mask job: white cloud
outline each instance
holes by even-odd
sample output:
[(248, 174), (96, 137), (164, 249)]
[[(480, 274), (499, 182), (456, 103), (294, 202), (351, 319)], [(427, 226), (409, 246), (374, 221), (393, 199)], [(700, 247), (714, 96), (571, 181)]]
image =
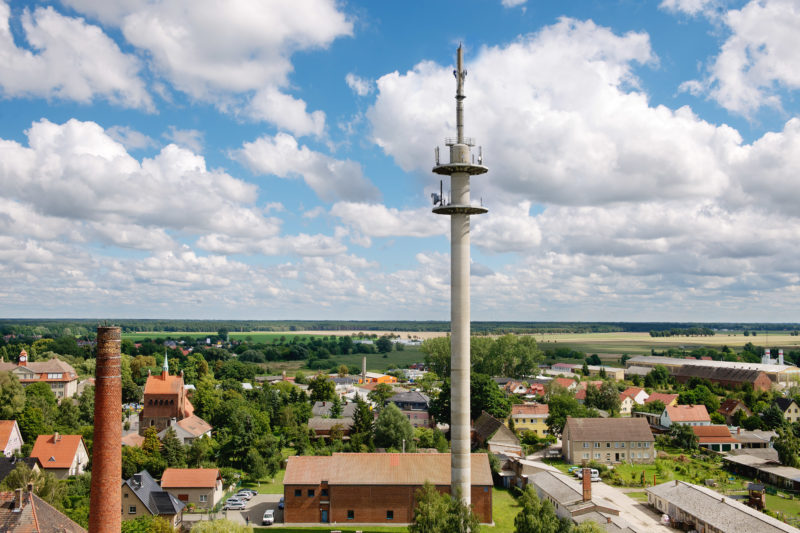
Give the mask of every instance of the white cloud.
[(112, 139), (122, 144), (126, 149), (131, 150), (150, 148), (158, 146), (155, 140), (148, 136), (127, 126), (120, 126), (118, 125), (107, 128), (106, 132)]
[(721, 6), (721, 0), (662, 0), (659, 8), (676, 13), (684, 13), (693, 16), (700, 14), (713, 14), (715, 10)]
[(350, 89), (359, 96), (368, 96), (374, 89), (374, 82), (361, 77), (352, 73), (348, 73), (345, 78), (347, 84)]
[(6, 2), (0, 0), (0, 88), (4, 97), (38, 97), (73, 100), (87, 104), (100, 97), (126, 107), (154, 110), (153, 104), (139, 75), (140, 65), (135, 57), (122, 52), (113, 40), (103, 33), (99, 27), (88, 24), (82, 19), (62, 16), (51, 7), (35, 9), (32, 13), (26, 9), (23, 13), (21, 23), (25, 38), (31, 49), (17, 48), (10, 27), (10, 8)]
[(531, 202), (523, 202), (517, 206), (503, 206), (495, 211), (490, 209), (490, 214), (478, 217), (472, 217), (474, 228), (472, 235), (472, 241), (476, 247), (488, 252), (498, 253), (509, 252), (520, 252), (528, 254), (534, 254), (538, 253), (542, 237), (538, 222), (535, 217), (530, 216)]
[(263, 239), (253, 238), (232, 238), (228, 236), (215, 234), (205, 235), (198, 240), (197, 245), (208, 252), (225, 255), (238, 254), (258, 254), (268, 256), (276, 256), (289, 254), (303, 256), (327, 256), (338, 255), (346, 252), (347, 248), (336, 238), (320, 234), (312, 235), (302, 234), (278, 236)]
[(338, 202), (331, 207), (331, 214), (339, 218), (345, 225), (355, 229), (362, 235), (369, 237), (393, 237), (397, 236), (426, 237), (446, 234), (449, 227), (447, 217), (433, 215), (429, 208), (423, 208), (411, 210), (401, 210), (394, 208), (389, 208), (384, 205), (355, 202)]
[(800, 6), (795, 0), (752, 0), (741, 9), (728, 11), (723, 18), (731, 33), (710, 67), (709, 77), (702, 84), (708, 88), (711, 97), (728, 110), (747, 116), (764, 106), (781, 108), (780, 91), (800, 89), (800, 58), (796, 52), (800, 47)]
[[(174, 145), (168, 145), (154, 157), (139, 161), (129, 155), (121, 144), (113, 139), (96, 123), (72, 120), (60, 125), (44, 120), (34, 123), (27, 132), (28, 147), (14, 141), (0, 140), (0, 188), (6, 198), (28, 206), (39, 215), (99, 224), (92, 231), (124, 246), (141, 240), (130, 235), (132, 227), (134, 233), (152, 232), (154, 248), (163, 248), (167, 238), (164, 228), (188, 234), (214, 232), (240, 237), (257, 235), (261, 237), (276, 235), (281, 224), (278, 220), (265, 217), (251, 205), (256, 198), (256, 187), (218, 171), (208, 170), (202, 157)], [(115, 227), (121, 230), (117, 241), (110, 237)]]
[(516, 7), (524, 4), (528, 1), (526, 0), (502, 0), (502, 6), (508, 8), (512, 7)]
[(277, 176), (281, 178), (301, 176), (305, 182), (323, 201), (330, 202), (340, 199), (359, 200), (370, 200), (378, 197), (379, 193), (372, 183), (364, 177), (359, 163), (349, 160), (338, 160), (312, 150), (305, 146), (299, 146), (295, 138), (285, 133), (279, 133), (273, 137), (265, 136), (248, 143), (244, 143), (243, 148), (235, 151), (230, 155), (256, 173)]
[(177, 145), (197, 153), (203, 152), (204, 132), (194, 129), (178, 129), (173, 125), (168, 127), (168, 131), (163, 134), (163, 137), (173, 142)]
[(289, 2), (274, 0), (256, 2), (241, 0), (228, 1), (223, 8), (215, 0), (180, 0), (169, 2), (128, 1), (114, 6), (102, 5), (85, 0), (64, 0), (67, 5), (120, 28), (128, 42), (147, 53), (151, 60), (152, 70), (170, 81), (174, 87), (196, 99), (212, 102), (221, 109), (272, 123), (297, 135), (320, 135), (324, 128), (325, 115), (320, 111), (306, 112), (306, 102), (287, 93), (292, 66), (291, 57), (295, 52), (326, 48), (337, 38), (352, 35), (353, 25), (332, 0), (300, 0)]

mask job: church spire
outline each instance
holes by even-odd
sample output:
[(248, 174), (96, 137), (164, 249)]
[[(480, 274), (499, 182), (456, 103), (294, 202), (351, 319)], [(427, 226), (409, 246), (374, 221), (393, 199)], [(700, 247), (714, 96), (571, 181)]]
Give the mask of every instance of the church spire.
[(162, 371), (162, 375), (165, 376), (169, 374), (169, 367), (168, 362), (167, 351), (165, 347), (164, 363), (163, 361)]

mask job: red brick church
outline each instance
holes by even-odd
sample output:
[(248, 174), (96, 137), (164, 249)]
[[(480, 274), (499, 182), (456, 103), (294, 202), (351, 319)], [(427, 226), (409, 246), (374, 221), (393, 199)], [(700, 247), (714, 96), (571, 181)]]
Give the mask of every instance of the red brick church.
[(162, 369), (161, 375), (149, 375), (146, 382), (144, 392), (143, 408), (139, 415), (139, 434), (143, 435), (147, 428), (153, 426), (159, 432), (167, 428), (173, 420), (176, 422), (192, 416), (194, 409), (186, 395), (184, 384), (183, 373), (179, 375), (170, 375), (166, 353)]

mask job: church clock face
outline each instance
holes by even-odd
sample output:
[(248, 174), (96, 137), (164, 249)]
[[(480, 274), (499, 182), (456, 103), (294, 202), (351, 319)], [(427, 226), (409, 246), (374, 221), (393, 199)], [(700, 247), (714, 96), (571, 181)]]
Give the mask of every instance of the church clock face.
[(23, 355), (21, 355), (19, 359), (19, 362), (22, 363), (27, 361), (27, 356)]

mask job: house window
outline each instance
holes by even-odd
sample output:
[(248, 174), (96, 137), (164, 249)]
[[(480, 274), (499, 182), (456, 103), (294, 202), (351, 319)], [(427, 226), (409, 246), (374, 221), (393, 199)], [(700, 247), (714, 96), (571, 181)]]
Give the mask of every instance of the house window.
[(646, 459), (650, 458), (649, 457), (649, 455), (646, 451), (643, 456)]
[(625, 457), (625, 453), (623, 451), (621, 454), (621, 457), (624, 461)]
[[(615, 448), (619, 448), (619, 443), (617, 442), (615, 442), (614, 445)], [(610, 448), (610, 445), (609, 446)]]
[(644, 445), (645, 448), (649, 448), (649, 442), (645, 442)]
[(621, 448), (625, 448), (626, 446), (625, 444), (627, 443), (623, 442), (620, 444)]
[(638, 442), (637, 445), (637, 447), (641, 448), (643, 443), (642, 442)]
[(599, 448), (600, 447), (600, 443), (599, 442), (595, 442), (594, 445), (595, 448)]
[(393, 510), (387, 510), (386, 513), (386, 519), (389, 520), (393, 520)]
[(326, 497), (328, 496), (328, 489), (321, 489), (321, 496)]
[(129, 514), (136, 514), (136, 506), (129, 506)]
[(204, 494), (200, 494), (202, 495), (199, 495), (199, 502), (203, 503), (207, 503), (208, 499), (208, 495)]
[(600, 453), (595, 453), (595, 459), (600, 459), (601, 455)]
[(590, 458), (590, 454), (588, 453), (583, 453), (583, 457), (584, 459), (588, 459)]
[(348, 510), (347, 513), (347, 519), (349, 520), (353, 520), (354, 518), (354, 510)]
[(589, 444), (588, 442), (584, 442), (583, 444), (583, 448), (589, 448)]
[(301, 497), (302, 495), (302, 490), (300, 489), (296, 489), (294, 494), (296, 498), (297, 497)]
[(129, 496), (128, 493), (124, 493), (126, 494), (123, 494), (123, 498), (127, 498)]
[(308, 497), (314, 497), (315, 495), (315, 490), (313, 489), (308, 489), (307, 494)]

